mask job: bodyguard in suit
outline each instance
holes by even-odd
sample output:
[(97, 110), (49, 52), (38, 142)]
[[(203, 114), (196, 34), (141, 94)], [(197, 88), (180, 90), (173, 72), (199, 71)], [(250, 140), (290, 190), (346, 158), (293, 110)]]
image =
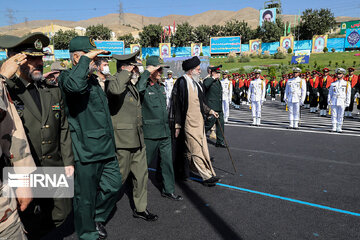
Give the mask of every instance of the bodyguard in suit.
[(117, 194), (121, 186), (121, 177), (118, 164), (115, 153), (115, 146), (114, 133), (106, 95), (99, 84), (97, 77), (93, 72), (96, 68), (94, 62), (98, 54), (107, 54), (107, 51), (97, 49), (93, 40), (85, 36), (78, 36), (71, 40), (69, 46), (70, 55), (72, 62), (73, 68), (62, 72), (59, 81), (59, 85), (64, 96), (65, 104), (65, 112), (68, 118), (75, 160), (74, 201), (75, 228), (78, 235), (79, 239), (105, 239), (107, 235), (104, 225), (117, 200)]
[[(215, 147), (225, 148), (224, 139), (221, 130), (222, 128), (224, 132), (224, 115), (222, 109), (222, 86), (220, 80), (220, 74), (222, 65), (209, 68), (211, 72), (209, 77), (204, 80), (203, 84), (205, 91), (205, 101), (209, 108), (213, 109), (214, 111), (218, 112), (219, 116), (219, 121), (213, 117), (207, 119), (205, 125), (205, 132), (209, 131), (216, 123), (216, 138), (217, 138)], [(220, 125), (218, 124), (220, 120)]]
[(107, 93), (112, 121), (115, 132), (116, 151), (123, 184), (131, 172), (133, 187), (133, 198), (135, 206), (133, 213), (133, 217), (143, 219), (147, 221), (154, 221), (158, 219), (157, 215), (150, 213), (147, 209), (147, 195), (148, 169), (146, 158), (146, 150), (144, 142), (144, 138), (142, 121), (141, 102), (139, 93), (135, 86), (138, 80), (139, 76), (138, 64), (136, 58), (139, 54), (138, 50), (136, 53), (125, 55), (112, 55), (117, 61), (117, 73), (109, 78), (109, 83)]
[[(64, 111), (63, 101), (59, 87), (47, 85), (43, 78), (43, 62), (42, 58), (45, 54), (42, 49), (49, 44), (49, 38), (40, 33), (35, 33), (22, 38), (4, 35), (0, 37), (0, 48), (6, 48), (8, 57), (14, 57), (19, 67), (13, 75), (6, 79), (6, 85), (12, 100), (22, 121), (30, 145), (31, 153), (37, 166), (50, 167), (60, 167), (64, 166), (66, 174), (70, 176), (74, 171), (74, 160), (71, 145), (70, 133), (68, 123)], [(38, 239), (47, 234), (52, 228), (60, 226), (65, 220), (71, 211), (71, 199), (61, 199), (57, 198), (51, 199), (37, 199), (35, 198), (28, 208), (20, 214), (21, 219), (28, 234), (28, 239)]]
[(163, 181), (162, 196), (177, 201), (182, 200), (181, 196), (175, 194), (175, 181), (172, 156), (171, 134), (170, 133), (168, 113), (167, 109), (166, 92), (164, 86), (161, 81), (161, 76), (163, 72), (163, 68), (168, 68), (168, 66), (162, 65), (158, 56), (150, 56), (146, 62), (147, 68), (136, 85), (142, 99), (143, 126), (146, 148), (147, 162), (149, 165), (158, 154), (160, 157), (160, 164)]

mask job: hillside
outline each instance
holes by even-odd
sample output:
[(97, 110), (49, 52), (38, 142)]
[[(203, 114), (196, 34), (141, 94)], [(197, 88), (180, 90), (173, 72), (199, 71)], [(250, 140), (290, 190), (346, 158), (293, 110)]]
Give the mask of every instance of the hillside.
[[(221, 24), (222, 25), (226, 22), (233, 19), (246, 21), (253, 29), (257, 27), (259, 23), (259, 10), (249, 7), (235, 11), (213, 10), (190, 16), (180, 15), (169, 15), (162, 17), (148, 17), (131, 13), (124, 13), (123, 17), (123, 21), (120, 25), (119, 14), (109, 14), (104, 16), (92, 18), (86, 20), (76, 21), (48, 20), (42, 20), (30, 21), (9, 26), (0, 27), (0, 34), (7, 34), (21, 36), (33, 30), (34, 29), (50, 25), (52, 23), (60, 26), (72, 28), (79, 26), (85, 28), (91, 25), (103, 24), (111, 29), (119, 35), (130, 33), (137, 35), (139, 31), (143, 26), (151, 24), (159, 24), (163, 26), (173, 25), (174, 21), (177, 24), (185, 22), (189, 22), (192, 26)], [(281, 15), (284, 22), (294, 22), (295, 15)], [(337, 22), (360, 19), (351, 17), (342, 16), (336, 18)]]

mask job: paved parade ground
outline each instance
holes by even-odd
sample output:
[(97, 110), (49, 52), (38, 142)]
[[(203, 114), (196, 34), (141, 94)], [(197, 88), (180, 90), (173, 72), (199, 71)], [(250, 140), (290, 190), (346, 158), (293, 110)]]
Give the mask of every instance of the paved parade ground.
[[(148, 209), (160, 216), (157, 222), (147, 222), (133, 218), (127, 193), (118, 201), (116, 211), (106, 226), (109, 235), (108, 239), (205, 239), (245, 239), (254, 240), (282, 239), (286, 240), (309, 239), (360, 239), (360, 190), (360, 159), (359, 155), (360, 133), (360, 122), (359, 118), (345, 120), (343, 134), (327, 132), (331, 126), (330, 117), (322, 118), (315, 114), (311, 114), (306, 110), (302, 110), (302, 122), (300, 130), (287, 130), (287, 113), (279, 102), (266, 101), (263, 111), (263, 125), (259, 127), (250, 127), (251, 116), (248, 106), (242, 106), (241, 110), (231, 110), (229, 122), (225, 128), (226, 135), (238, 172), (235, 174), (226, 150), (216, 148), (210, 140), (209, 147), (216, 173), (221, 177), (221, 182), (211, 188), (202, 186), (196, 179), (177, 183), (176, 192), (185, 198), (182, 202), (174, 202), (161, 197), (157, 184), (157, 174), (151, 165), (148, 187)], [(76, 239), (74, 234), (65, 239)]]

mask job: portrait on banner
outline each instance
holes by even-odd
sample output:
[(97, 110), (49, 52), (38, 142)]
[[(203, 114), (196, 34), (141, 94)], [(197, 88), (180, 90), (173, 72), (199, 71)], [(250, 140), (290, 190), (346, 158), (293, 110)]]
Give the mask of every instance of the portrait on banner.
[(286, 37), (281, 37), (280, 40), (280, 46), (281, 46), (287, 50), (290, 49), (288, 48), (294, 49), (294, 37), (292, 36), (288, 36)]
[(319, 53), (323, 52), (324, 48), (327, 47), (327, 41), (328, 35), (316, 35), (313, 37), (312, 44), (312, 53)]
[(264, 9), (260, 10), (260, 13), (259, 26), (262, 27), (264, 22), (270, 22), (275, 23), (276, 19), (276, 13), (277, 9), (275, 8), (271, 8), (269, 9)]
[(191, 56), (200, 56), (200, 54), (202, 51), (202, 43), (192, 43), (191, 46)]
[(160, 43), (159, 47), (160, 55), (159, 53), (161, 59), (162, 58), (170, 58), (171, 56), (171, 44), (169, 43)]
[(256, 52), (261, 51), (261, 40), (259, 39), (253, 39), (255, 40), (250, 40), (249, 42), (250, 52)]

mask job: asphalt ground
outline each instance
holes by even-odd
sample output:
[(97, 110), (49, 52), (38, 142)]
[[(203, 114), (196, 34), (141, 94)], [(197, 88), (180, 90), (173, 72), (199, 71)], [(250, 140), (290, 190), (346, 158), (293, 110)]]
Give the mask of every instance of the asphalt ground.
[[(214, 158), (213, 167), (222, 181), (214, 187), (204, 187), (195, 176), (190, 180), (176, 183), (176, 192), (184, 197), (183, 201), (177, 202), (160, 197), (159, 172), (155, 170), (157, 163), (152, 163), (149, 171), (148, 194), (148, 209), (159, 216), (159, 221), (149, 222), (132, 217), (131, 191), (126, 186), (106, 226), (109, 240), (156, 239), (162, 240), (173, 239), (229, 239), (260, 240), (274, 239), (295, 240), (302, 239), (347, 240), (360, 239), (360, 158), (359, 154), (360, 134), (355, 131), (350, 134), (331, 134), (327, 131), (319, 130), (286, 130), (282, 127), (277, 128), (267, 124), (261, 127), (250, 127), (248, 122), (225, 125), (225, 134), (237, 169), (235, 173), (226, 149), (215, 148), (213, 140), (208, 140), (210, 153)], [(237, 110), (231, 110), (230, 118), (236, 123)], [(77, 239), (72, 230), (65, 239)], [(63, 239), (55, 234), (51, 239)], [(351, 121), (347, 125), (351, 127)]]

